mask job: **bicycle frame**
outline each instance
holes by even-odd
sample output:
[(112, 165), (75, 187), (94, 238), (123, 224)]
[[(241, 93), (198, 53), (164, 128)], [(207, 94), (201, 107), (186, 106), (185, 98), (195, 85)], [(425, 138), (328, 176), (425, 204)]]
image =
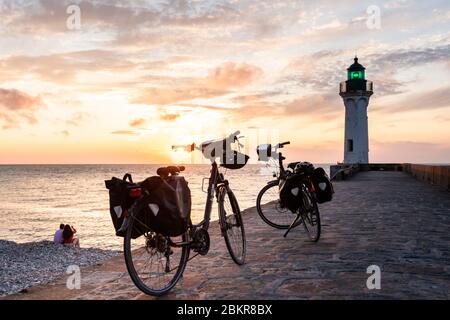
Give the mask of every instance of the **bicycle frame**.
[(281, 179), (286, 177), (287, 173), (286, 168), (285, 170), (283, 162), (286, 158), (282, 155), (282, 152), (278, 152), (278, 160), (279, 172), (278, 176), (275, 176), (275, 172), (273, 176), (277, 178), (274, 180), (268, 181), (267, 184), (271, 183), (275, 181), (279, 181)]
[[(196, 228), (202, 228), (208, 230), (209, 226), (214, 198), (217, 193), (218, 189), (220, 185), (228, 185), (228, 181), (224, 178), (223, 174), (219, 172), (219, 167), (214, 160), (211, 165), (211, 169), (207, 192), (207, 198), (205, 203), (204, 214), (203, 220), (197, 224), (192, 224), (189, 228), (189, 232), (195, 231)], [(169, 237), (170, 245), (174, 247), (180, 247), (193, 244), (193, 241), (176, 243), (171, 241)]]
[(208, 231), (211, 216), (213, 201), (214, 203), (214, 198), (217, 193), (219, 186), (223, 184), (227, 185), (227, 180), (224, 179), (223, 175), (219, 171), (219, 167), (215, 161), (211, 164), (211, 172), (208, 185), (207, 194), (207, 198), (205, 204), (204, 215), (203, 220), (199, 223), (192, 227), (201, 227)]

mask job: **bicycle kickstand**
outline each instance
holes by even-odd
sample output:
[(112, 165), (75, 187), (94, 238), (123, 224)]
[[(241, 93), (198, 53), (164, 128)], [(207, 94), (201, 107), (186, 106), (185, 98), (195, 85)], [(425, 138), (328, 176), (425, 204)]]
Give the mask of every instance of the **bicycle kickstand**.
[(286, 238), (288, 234), (291, 230), (296, 224), (301, 217), (301, 213), (297, 213), (297, 216), (296, 217), (287, 230), (284, 235), (285, 239)]

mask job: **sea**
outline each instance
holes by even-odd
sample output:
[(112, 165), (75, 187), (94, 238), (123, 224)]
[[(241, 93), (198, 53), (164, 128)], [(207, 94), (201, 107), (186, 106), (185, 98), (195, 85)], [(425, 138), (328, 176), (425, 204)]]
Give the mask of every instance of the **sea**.
[[(121, 250), (123, 246), (123, 239), (116, 237), (109, 211), (109, 196), (104, 181), (115, 177), (122, 178), (125, 173), (130, 173), (136, 183), (156, 174), (159, 165), (150, 164), (148, 165), (0, 165), (0, 239), (22, 243), (54, 239), (53, 235), (60, 223), (71, 224), (76, 228), (82, 247)], [(276, 167), (262, 164), (248, 164), (243, 169), (233, 170), (221, 169), (235, 194), (242, 210), (255, 206), (257, 193), (271, 179)], [(210, 166), (203, 164), (198, 165), (188, 165), (182, 174), (188, 181), (192, 196), (192, 208), (191, 217), (194, 223), (203, 219), (206, 194), (202, 189), (203, 179), (209, 176)], [(215, 202), (212, 212), (212, 220), (218, 220), (218, 210)], [(329, 164), (315, 165), (320, 166), (329, 171)], [(205, 191), (207, 186), (205, 180)]]

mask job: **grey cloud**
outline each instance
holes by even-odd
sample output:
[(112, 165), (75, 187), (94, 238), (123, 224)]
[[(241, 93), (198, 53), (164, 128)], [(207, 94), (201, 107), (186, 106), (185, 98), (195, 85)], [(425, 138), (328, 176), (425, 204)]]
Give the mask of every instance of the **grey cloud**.
[(430, 110), (446, 108), (450, 108), (450, 86), (446, 86), (429, 91), (414, 94), (405, 98), (399, 102), (396, 102), (394, 106), (388, 105), (378, 109), (379, 111), (392, 113), (399, 112), (408, 112), (416, 110)]
[[(433, 47), (429, 47), (418, 49), (403, 49), (371, 54), (360, 57), (360, 62), (368, 68), (368, 79), (374, 81), (376, 93), (384, 96), (401, 93), (404, 91), (405, 84), (395, 79), (396, 73), (401, 70), (427, 63), (440, 62), (448, 62), (450, 55), (450, 45), (444, 44)], [(339, 82), (346, 80), (346, 68), (353, 62), (351, 57), (343, 57), (348, 53), (343, 50), (336, 50), (330, 51), (326, 50), (317, 52), (310, 55), (300, 57), (290, 62), (286, 68), (286, 74), (278, 80), (278, 82), (290, 83), (292, 85), (305, 87), (320, 91), (325, 90), (336, 90)]]

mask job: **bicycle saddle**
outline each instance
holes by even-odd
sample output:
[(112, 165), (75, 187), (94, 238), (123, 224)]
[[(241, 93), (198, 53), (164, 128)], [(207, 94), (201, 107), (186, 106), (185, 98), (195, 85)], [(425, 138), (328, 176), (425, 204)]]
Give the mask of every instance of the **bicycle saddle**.
[(299, 162), (291, 162), (293, 163), (289, 163), (287, 167), (293, 170), (296, 168), (297, 164), (301, 163)]
[(310, 172), (314, 170), (314, 165), (309, 162), (294, 162), (288, 164), (288, 168), (292, 169), (294, 173), (305, 172)]
[(165, 167), (162, 167), (157, 169), (157, 174), (162, 177), (166, 177), (170, 175), (176, 175), (181, 172), (185, 170), (185, 167), (183, 166), (169, 166)]

